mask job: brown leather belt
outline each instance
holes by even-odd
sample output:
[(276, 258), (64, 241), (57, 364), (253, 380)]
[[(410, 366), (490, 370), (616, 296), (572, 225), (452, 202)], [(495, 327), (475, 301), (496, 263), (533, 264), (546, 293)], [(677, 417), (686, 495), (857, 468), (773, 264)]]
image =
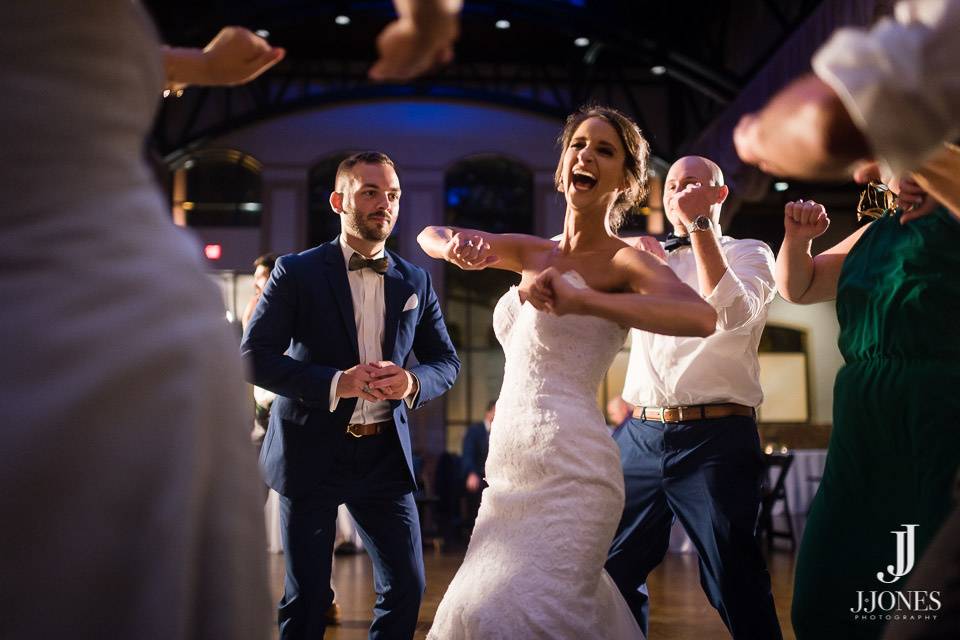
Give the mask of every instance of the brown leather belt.
[(382, 434), (393, 421), (383, 421), (381, 422), (366, 424), (348, 424), (346, 430), (346, 434), (350, 435), (356, 438), (360, 438), (368, 436)]
[(696, 420), (722, 418), (732, 416), (747, 416), (754, 417), (755, 413), (753, 407), (732, 403), (697, 405), (673, 407), (636, 407), (633, 412), (634, 417), (643, 420), (659, 421), (663, 423), (672, 422), (684, 422)]

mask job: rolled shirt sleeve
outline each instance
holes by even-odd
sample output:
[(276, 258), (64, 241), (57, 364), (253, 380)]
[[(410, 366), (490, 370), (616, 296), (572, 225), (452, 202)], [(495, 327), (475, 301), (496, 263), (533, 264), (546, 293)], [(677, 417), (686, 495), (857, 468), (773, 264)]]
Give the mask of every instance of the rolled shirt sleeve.
[(896, 175), (915, 169), (945, 141), (955, 140), (960, 133), (960, 3), (950, 0), (906, 0), (896, 4), (895, 19), (883, 18), (869, 31), (851, 28), (839, 29), (814, 56), (812, 62), (814, 73), (837, 93), (855, 124), (865, 136), (886, 170)]
[(754, 240), (740, 240), (730, 246), (725, 253), (728, 264), (727, 270), (712, 292), (704, 298), (717, 312), (717, 329), (721, 331), (731, 331), (739, 329), (762, 317), (765, 310), (776, 294), (774, 275), (774, 258), (771, 250), (765, 243)]

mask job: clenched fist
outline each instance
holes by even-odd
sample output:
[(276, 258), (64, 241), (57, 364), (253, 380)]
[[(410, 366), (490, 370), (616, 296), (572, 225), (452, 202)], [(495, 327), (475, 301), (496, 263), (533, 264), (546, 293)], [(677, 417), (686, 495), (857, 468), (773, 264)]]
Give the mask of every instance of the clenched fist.
[(444, 250), (444, 259), (464, 270), (479, 270), (498, 262), (499, 258), (491, 252), (491, 245), (479, 235), (473, 235), (457, 232), (449, 240)]
[(583, 296), (586, 288), (577, 287), (563, 274), (553, 267), (549, 267), (540, 273), (531, 285), (526, 298), (535, 308), (558, 316), (581, 313)]
[(785, 216), (784, 221), (786, 238), (797, 240), (811, 241), (824, 233), (829, 226), (830, 221), (825, 209), (822, 205), (811, 200), (799, 200), (795, 202), (788, 202), (785, 207)]

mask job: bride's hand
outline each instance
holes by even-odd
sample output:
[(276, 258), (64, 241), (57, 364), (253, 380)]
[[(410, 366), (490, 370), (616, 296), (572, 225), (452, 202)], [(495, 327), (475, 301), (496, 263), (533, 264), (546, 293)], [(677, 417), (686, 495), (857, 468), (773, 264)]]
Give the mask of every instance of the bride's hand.
[(526, 301), (539, 311), (548, 312), (552, 312), (553, 304), (553, 292), (548, 282), (542, 278), (543, 274), (539, 275), (524, 293)]
[[(581, 313), (582, 309), (582, 297), (586, 289), (576, 287), (554, 268), (550, 267), (539, 274), (532, 284), (528, 298), (535, 307), (558, 316)], [(543, 307), (538, 306), (536, 302), (543, 302)]]
[(453, 235), (447, 243), (444, 252), (444, 259), (464, 270), (478, 270), (483, 269), (499, 261), (499, 257), (491, 253), (491, 245), (479, 235), (462, 234), (458, 232)]

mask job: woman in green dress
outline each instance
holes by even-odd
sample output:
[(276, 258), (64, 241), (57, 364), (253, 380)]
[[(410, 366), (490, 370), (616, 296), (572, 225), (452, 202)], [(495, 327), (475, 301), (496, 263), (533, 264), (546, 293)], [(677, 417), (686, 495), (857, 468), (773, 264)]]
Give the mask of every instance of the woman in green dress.
[[(937, 614), (930, 597), (902, 592), (910, 566), (910, 541), (917, 560), (951, 509), (950, 488), (960, 460), (960, 218), (925, 195), (913, 181), (906, 179), (890, 187), (899, 193), (899, 207), (886, 211), (835, 246), (812, 258), (810, 241), (824, 233), (830, 222), (823, 207), (812, 201), (792, 202), (785, 207), (785, 238), (777, 259), (776, 281), (781, 295), (790, 302), (805, 304), (835, 299), (840, 327), (839, 346), (845, 362), (835, 381), (834, 420), (822, 482), (812, 505), (797, 560), (792, 616), (797, 639), (875, 639), (894, 616), (921, 616)], [(898, 559), (900, 543), (906, 552)]]

